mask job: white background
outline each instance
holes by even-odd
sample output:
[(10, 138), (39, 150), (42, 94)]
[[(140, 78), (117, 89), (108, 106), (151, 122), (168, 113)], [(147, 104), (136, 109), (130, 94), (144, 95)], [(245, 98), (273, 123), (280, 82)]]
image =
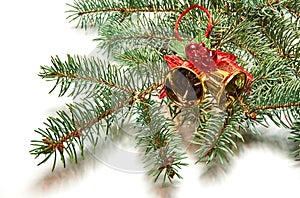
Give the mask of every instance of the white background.
[(65, 102), (70, 102), (69, 98), (58, 98), (56, 94), (48, 95), (48, 91), (52, 88), (53, 83), (48, 83), (36, 76), (40, 69), (40, 65), (50, 65), (50, 55), (59, 55), (64, 58), (67, 53), (87, 55), (95, 49), (97, 43), (92, 41), (96, 34), (74, 29), (74, 24), (69, 24), (65, 18), (67, 9), (66, 2), (57, 0), (47, 1), (29, 0), (31, 1), (7, 1), (1, 3), (0, 19), (1, 33), (0, 41), (1, 57), (0, 83), (1, 89), (1, 107), (0, 111), (1, 121), (1, 133), (0, 146), (1, 150), (0, 167), (0, 198), (25, 197), (31, 198), (42, 197), (81, 197), (85, 196), (100, 197), (208, 197), (299, 197), (300, 168), (299, 163), (288, 157), (288, 142), (282, 129), (263, 130), (264, 136), (261, 141), (252, 142), (244, 145), (238, 155), (231, 160), (231, 164), (222, 171), (216, 170), (207, 171), (204, 165), (194, 165), (193, 160), (189, 160), (191, 166), (184, 168), (181, 172), (185, 179), (162, 189), (160, 185), (154, 185), (151, 179), (143, 173), (134, 174), (116, 170), (92, 159), (88, 159), (77, 165), (70, 166), (65, 169), (59, 168), (52, 174), (50, 162), (37, 168), (37, 161), (29, 154), (30, 142), (35, 136), (33, 130), (42, 126), (42, 122), (50, 115), (54, 115), (55, 110), (63, 109)]

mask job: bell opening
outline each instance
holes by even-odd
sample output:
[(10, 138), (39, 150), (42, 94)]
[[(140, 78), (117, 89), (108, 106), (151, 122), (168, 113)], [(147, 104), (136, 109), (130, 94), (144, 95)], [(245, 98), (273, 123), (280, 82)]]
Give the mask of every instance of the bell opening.
[(177, 67), (169, 71), (169, 72), (166, 77), (165, 84), (166, 92), (168, 96), (173, 102), (179, 106), (186, 107), (192, 107), (197, 105), (203, 100), (204, 96), (204, 85), (200, 77), (192, 70), (188, 68), (182, 67)]
[(234, 102), (235, 102), (243, 91), (246, 84), (246, 74), (242, 72), (236, 72), (232, 73), (222, 70), (216, 70), (210, 73), (208, 78), (205, 82), (206, 85), (210, 94), (215, 98), (218, 105), (221, 109), (224, 109), (228, 107)]
[(243, 91), (246, 84), (246, 74), (242, 72), (240, 72), (232, 75), (227, 81), (226, 87), (225, 87), (227, 98), (228, 99), (230, 100), (237, 99), (239, 96)]

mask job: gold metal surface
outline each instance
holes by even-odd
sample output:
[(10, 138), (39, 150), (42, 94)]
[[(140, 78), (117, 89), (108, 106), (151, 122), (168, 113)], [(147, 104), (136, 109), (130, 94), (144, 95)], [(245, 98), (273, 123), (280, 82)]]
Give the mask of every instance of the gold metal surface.
[(166, 82), (165, 86), (167, 95), (173, 102), (179, 106), (186, 107), (191, 107), (196, 106), (203, 100), (205, 93), (205, 88), (202, 77), (196, 73), (191, 69), (186, 67), (176, 67), (168, 72), (165, 82)]
[(207, 87), (209, 93), (216, 99), (217, 103), (221, 109), (227, 108), (227, 107), (235, 101), (236, 101), (239, 96), (242, 92), (245, 86), (246, 82), (246, 74), (242, 72), (238, 71), (236, 72), (230, 73), (226, 71), (217, 69), (217, 70), (213, 71), (209, 73), (209, 77), (205, 80), (205, 84)]
[(183, 107), (193, 107), (198, 105), (204, 98), (206, 93), (210, 93), (216, 100), (217, 105), (222, 109), (229, 107), (233, 102), (235, 102), (243, 91), (246, 84), (246, 73), (238, 71), (230, 73), (224, 70), (217, 69), (207, 74), (198, 74), (190, 68), (184, 67), (176, 67), (168, 72), (166, 76), (165, 85), (166, 92), (168, 97), (176, 104)]

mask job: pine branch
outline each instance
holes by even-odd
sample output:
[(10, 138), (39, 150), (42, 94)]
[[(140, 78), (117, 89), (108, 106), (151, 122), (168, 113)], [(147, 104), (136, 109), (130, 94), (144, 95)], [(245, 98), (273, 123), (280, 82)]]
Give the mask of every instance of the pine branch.
[(300, 154), (300, 124), (299, 120), (297, 121), (293, 124), (292, 132), (291, 130), (291, 136), (288, 138), (291, 140), (296, 143), (297, 143), (297, 147), (296, 148), (291, 154), (292, 155), (299, 160)]
[(163, 178), (164, 183), (168, 177), (169, 181), (175, 177), (175, 174), (178, 178), (182, 178), (178, 172), (178, 169), (181, 169), (182, 166), (186, 166), (187, 164), (182, 162), (183, 159), (186, 158), (185, 153), (178, 148), (182, 139), (175, 133), (175, 127), (173, 122), (169, 119), (164, 116), (164, 112), (161, 111), (161, 106), (156, 104), (152, 101), (145, 101), (137, 106), (136, 112), (139, 116), (137, 120), (139, 130), (137, 133), (137, 138), (138, 142), (137, 145), (141, 148), (145, 149), (144, 161), (146, 168), (149, 168), (148, 174), (154, 176), (156, 181), (164, 171)]
[[(124, 74), (126, 71), (119, 68), (115, 65), (108, 64), (95, 57), (88, 58), (84, 56), (75, 56), (67, 55), (67, 61), (63, 62), (58, 56), (51, 58), (52, 66), (41, 66), (42, 72), (39, 73), (39, 76), (49, 81), (56, 81), (54, 86), (50, 93), (56, 88), (60, 86), (59, 96), (65, 95), (71, 86), (73, 89), (69, 95), (74, 97), (74, 98), (81, 94), (91, 96), (98, 93), (102, 86), (106, 86), (114, 88), (124, 92), (131, 93), (135, 88), (131, 86), (132, 84), (128, 78), (124, 78)], [(71, 85), (74, 84), (73, 88)]]
[(291, 1), (288, 1), (284, 3), (284, 7), (297, 18), (300, 18), (300, 5), (299, 1), (289, 0)]
[(78, 20), (77, 27), (86, 28), (89, 26), (99, 26), (105, 23), (107, 19), (111, 19), (114, 21), (122, 22), (133, 14), (146, 13), (176, 13), (180, 12), (178, 6), (181, 5), (181, 1), (172, 0), (154, 1), (156, 0), (146, 2), (142, 1), (132, 1), (128, 0), (122, 1), (112, 2), (108, 0), (101, 1), (93, 0), (77, 0), (79, 1), (74, 1), (73, 5), (69, 4), (68, 5), (73, 8), (67, 12), (72, 13), (67, 17), (71, 21)]
[[(298, 1), (288, 0), (227, 1), (223, 0), (210, 1), (204, 0), (195, 1), (163, 0), (138, 1), (126, 0), (122, 1), (100, 0), (75, 0), (71, 7), (68, 18), (71, 21), (77, 20), (77, 27), (99, 26), (98, 40), (100, 49), (107, 51), (112, 61), (117, 61), (117, 66), (93, 57), (89, 58), (82, 56), (68, 56), (64, 62), (57, 56), (51, 58), (52, 66), (42, 66), (40, 76), (55, 83), (52, 91), (59, 88), (59, 96), (69, 95), (80, 100), (68, 105), (69, 111), (57, 111), (57, 117), (49, 117), (44, 124), (44, 129), (40, 128), (34, 131), (42, 137), (31, 142), (33, 147), (30, 153), (36, 157), (44, 156), (39, 165), (54, 157), (52, 170), (54, 170), (58, 156), (66, 167), (66, 155), (72, 163), (78, 161), (78, 152), (83, 158), (86, 141), (95, 147), (104, 132), (105, 137), (112, 133), (113, 126), (119, 124), (130, 112), (136, 115), (136, 124), (139, 130), (136, 135), (138, 146), (145, 152), (144, 162), (149, 174), (155, 177), (155, 181), (160, 177), (171, 180), (175, 175), (180, 179), (179, 169), (186, 165), (183, 161), (186, 153), (180, 148), (181, 138), (176, 132), (173, 120), (177, 117), (181, 123), (196, 122), (197, 126), (193, 143), (197, 146), (198, 161), (209, 163), (215, 160), (224, 163), (228, 161), (228, 154), (233, 155), (237, 147), (237, 141), (243, 141), (242, 133), (251, 130), (255, 135), (256, 122), (265, 125), (267, 116), (277, 125), (292, 129), (290, 139), (298, 144), (300, 140), (300, 95), (300, 76), (299, 11), (300, 5)], [(160, 101), (156, 100), (157, 89), (162, 85), (168, 68), (163, 58), (165, 54), (176, 54), (185, 57), (185, 45), (206, 31), (207, 19), (206, 14), (198, 10), (192, 10), (182, 19), (179, 29), (180, 36), (183, 40), (180, 53), (174, 49), (174, 25), (181, 12), (195, 3), (201, 4), (212, 13), (213, 26), (208, 47), (235, 54), (239, 65), (248, 69), (255, 79), (235, 103), (225, 112), (216, 108), (208, 97), (195, 109), (183, 109), (173, 104), (169, 97)], [(166, 116), (166, 112), (162, 110), (163, 105), (169, 108), (171, 118)], [(300, 156), (299, 145), (292, 154), (296, 157)]]
[(204, 122), (200, 123), (198, 129), (195, 133), (195, 140), (192, 142), (200, 147), (196, 152), (199, 156), (198, 162), (204, 161), (208, 164), (212, 161), (216, 159), (222, 164), (228, 161), (228, 154), (234, 155), (234, 149), (238, 149), (237, 148), (236, 140), (240, 140), (244, 141), (240, 131), (246, 131), (240, 112), (233, 113), (232, 115), (229, 115), (224, 112), (214, 109), (209, 112), (209, 119)]
[[(119, 54), (132, 49), (133, 48), (145, 49), (149, 48), (153, 50), (157, 50), (159, 51), (163, 49), (168, 48), (169, 42), (176, 39), (173, 33), (173, 28), (160, 18), (156, 21), (149, 19), (138, 19), (134, 21), (127, 21), (120, 24), (114, 21), (111, 22), (106, 26), (101, 27), (98, 34), (102, 36), (94, 40), (100, 41), (99, 46), (101, 49), (105, 49), (109, 52), (112, 52), (113, 55)], [(160, 24), (159, 26), (156, 24)]]
[[(255, 92), (249, 97), (247, 102), (249, 111), (250, 113), (253, 112), (258, 115), (262, 116), (264, 115), (270, 118), (270, 120), (278, 126), (283, 126), (289, 128), (293, 127), (291, 123), (299, 117), (300, 113), (299, 103), (300, 101), (299, 93), (300, 89), (300, 83), (299, 79), (290, 78), (285, 81), (279, 82), (273, 84), (269, 84), (262, 85), (254, 90)], [(285, 118), (285, 120), (282, 119)]]
[(275, 13), (270, 16), (265, 18), (261, 23), (261, 30), (263, 34), (267, 37), (272, 44), (272, 47), (274, 47), (282, 58), (293, 58), (296, 53), (296, 52), (300, 50), (299, 39), (300, 35), (299, 31), (299, 27), (297, 27), (297, 24), (290, 18), (286, 18), (282, 16), (277, 16), (279, 15)]
[[(95, 97), (93, 101), (83, 100), (82, 103), (76, 103), (68, 105), (71, 116), (69, 116), (65, 111), (58, 112), (58, 118), (49, 117), (45, 123), (46, 129), (39, 129), (34, 131), (42, 136), (42, 140), (33, 140), (31, 145), (36, 147), (29, 152), (37, 157), (44, 153), (47, 156), (37, 165), (39, 165), (45, 162), (54, 154), (54, 161), (52, 170), (54, 170), (56, 163), (56, 157), (58, 151), (65, 168), (66, 162), (64, 154), (64, 150), (67, 153), (71, 161), (78, 162), (77, 153), (74, 142), (77, 143), (83, 157), (84, 141), (87, 137), (95, 147), (98, 142), (94, 140), (99, 137), (99, 126), (103, 126), (102, 122), (105, 118), (108, 124), (107, 129), (111, 125), (112, 117), (119, 110), (125, 107), (130, 106), (137, 100), (144, 100), (144, 98), (159, 87), (159, 84), (155, 84), (141, 92), (136, 92), (126, 99), (123, 95), (116, 92), (111, 96), (109, 89), (102, 91), (102, 95)], [(112, 106), (113, 102), (112, 96), (117, 96), (117, 103)], [(96, 123), (98, 127), (91, 129)]]

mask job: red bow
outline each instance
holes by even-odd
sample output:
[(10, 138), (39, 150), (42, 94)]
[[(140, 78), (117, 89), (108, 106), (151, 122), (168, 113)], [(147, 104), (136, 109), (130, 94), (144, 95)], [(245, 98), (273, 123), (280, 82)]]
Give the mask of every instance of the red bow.
[[(232, 54), (228, 54), (228, 53), (217, 50), (210, 50), (205, 47), (204, 43), (192, 43), (187, 45), (186, 49), (186, 53), (188, 58), (187, 60), (183, 60), (183, 59), (175, 55), (165, 55), (164, 58), (169, 68), (172, 69), (178, 67), (186, 67), (192, 69), (196, 73), (200, 75), (202, 72), (208, 75), (212, 71), (218, 69), (226, 71), (231, 73), (235, 71), (240, 71), (245, 73), (247, 77), (246, 86), (253, 81), (253, 76), (243, 68), (236, 64), (236, 56)], [(162, 88), (159, 92), (158, 96), (160, 99), (166, 96), (165, 88)]]
[[(211, 50), (206, 47), (204, 43), (200, 42), (201, 43), (191, 43), (187, 45), (185, 50), (187, 58), (187, 60), (183, 60), (183, 59), (175, 55), (168, 55), (164, 56), (165, 61), (166, 61), (169, 68), (172, 69), (178, 67), (186, 67), (192, 69), (195, 73), (199, 74), (203, 73), (209, 76), (210, 72), (218, 69), (229, 72), (231, 73), (235, 71), (239, 71), (245, 73), (247, 77), (246, 82), (246, 86), (253, 81), (253, 76), (248, 72), (238, 65), (236, 63), (236, 56), (232, 54), (228, 54), (228, 53), (217, 50)], [(186, 15), (189, 11), (193, 9), (198, 8), (204, 11), (208, 18), (208, 22), (207, 29), (205, 33), (205, 37), (208, 38), (213, 25), (212, 19), (210, 14), (208, 10), (201, 6), (196, 4), (186, 9), (179, 17), (176, 22), (174, 30), (175, 36), (179, 42), (181, 40), (178, 31), (179, 24), (184, 15)], [(167, 95), (164, 86), (159, 92), (158, 98), (162, 98)]]

